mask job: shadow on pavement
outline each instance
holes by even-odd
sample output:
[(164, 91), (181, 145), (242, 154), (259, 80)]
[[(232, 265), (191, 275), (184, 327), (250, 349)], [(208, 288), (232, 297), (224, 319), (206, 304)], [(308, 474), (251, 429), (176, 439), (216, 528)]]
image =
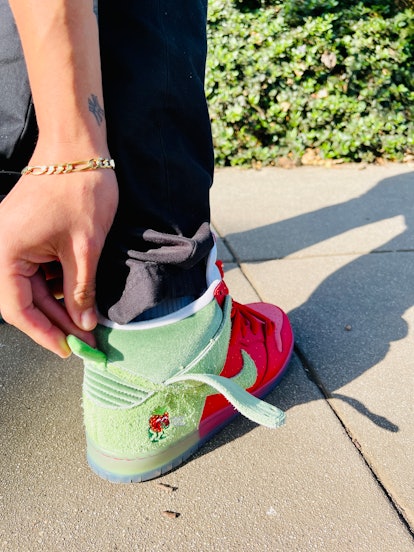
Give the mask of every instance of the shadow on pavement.
[[(263, 249), (251, 251), (245, 247), (243, 257), (238, 262), (253, 262), (259, 260), (279, 259), (350, 230), (397, 216), (404, 217), (406, 230), (374, 250), (361, 255), (327, 277), (303, 304), (288, 313), (294, 330), (297, 350), (308, 365), (308, 372), (315, 374), (315, 380), (328, 396), (342, 400), (366, 416), (375, 424), (388, 431), (397, 432), (399, 427), (378, 413), (373, 413), (357, 400), (336, 391), (368, 370), (385, 358), (392, 342), (404, 339), (409, 331), (403, 315), (414, 303), (414, 171), (382, 180), (368, 192), (354, 199), (249, 231), (224, 236), (234, 253), (240, 250), (238, 244), (263, 243)], [(289, 399), (289, 386), (283, 389), (284, 406), (280, 402), (282, 395), (277, 388), (270, 397), (279, 406), (288, 410), (297, 403), (296, 398)], [(356, 251), (364, 251), (364, 243), (356, 244)], [(342, 251), (338, 251), (331, 256), (340, 256)]]

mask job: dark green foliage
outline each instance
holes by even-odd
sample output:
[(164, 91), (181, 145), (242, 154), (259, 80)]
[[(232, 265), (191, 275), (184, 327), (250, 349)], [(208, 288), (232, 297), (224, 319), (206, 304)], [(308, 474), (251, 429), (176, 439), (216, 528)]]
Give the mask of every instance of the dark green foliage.
[(258, 162), (269, 164), (283, 156), (298, 162), (308, 149), (317, 150), (320, 158), (349, 161), (372, 161), (378, 158), (400, 160), (414, 152), (414, 10), (397, 5), (394, 0), (324, 0), (210, 0), (209, 27), (209, 53), (206, 86), (212, 121), (217, 161), (220, 165), (247, 165)]

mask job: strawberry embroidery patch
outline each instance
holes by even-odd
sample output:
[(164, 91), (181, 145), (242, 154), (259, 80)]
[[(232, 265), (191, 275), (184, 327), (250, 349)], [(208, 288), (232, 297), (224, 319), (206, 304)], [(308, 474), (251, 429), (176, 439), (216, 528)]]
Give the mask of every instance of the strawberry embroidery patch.
[(169, 413), (162, 409), (156, 409), (152, 414), (149, 419), (149, 423), (148, 432), (151, 442), (158, 442), (166, 437), (165, 432), (170, 425)]

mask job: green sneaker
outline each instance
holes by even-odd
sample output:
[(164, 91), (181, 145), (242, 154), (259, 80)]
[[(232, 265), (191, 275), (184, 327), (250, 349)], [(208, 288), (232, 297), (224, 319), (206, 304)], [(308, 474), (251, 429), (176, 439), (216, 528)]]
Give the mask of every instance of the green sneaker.
[(149, 480), (166, 473), (183, 462), (237, 414), (236, 410), (255, 422), (273, 428), (280, 426), (286, 417), (281, 410), (258, 399), (272, 389), (286, 369), (293, 346), (293, 336), (287, 316), (275, 306), (259, 303), (245, 307), (231, 300), (217, 267), (210, 258), (207, 273), (208, 290), (200, 299), (171, 315), (145, 322), (133, 323), (121, 326), (101, 318), (95, 333), (99, 349), (93, 349), (72, 335), (67, 338), (73, 352), (84, 360), (83, 402), (89, 466), (100, 476), (113, 482), (132, 482)]

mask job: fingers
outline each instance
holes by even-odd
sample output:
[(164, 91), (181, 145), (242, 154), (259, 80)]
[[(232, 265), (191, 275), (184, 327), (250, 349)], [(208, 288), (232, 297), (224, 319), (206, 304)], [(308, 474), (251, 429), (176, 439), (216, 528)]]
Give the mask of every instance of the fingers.
[(94, 329), (97, 323), (97, 317), (95, 305), (95, 299), (96, 291), (95, 287), (96, 271), (101, 251), (101, 247), (97, 246), (95, 242), (92, 240), (87, 243), (83, 243), (82, 246), (74, 244), (74, 250), (66, 253), (61, 259), (64, 277), (63, 280), (65, 303), (66, 308), (74, 323), (81, 329), (85, 331), (90, 331)]
[(63, 299), (63, 273), (62, 268), (60, 262), (54, 261), (55, 262), (44, 263), (40, 266), (47, 282), (47, 285), (52, 295), (57, 299)]
[(7, 293), (2, 295), (8, 299), (2, 301), (2, 315), (6, 321), (15, 326), (28, 335), (40, 345), (55, 353), (63, 358), (68, 357), (71, 353), (66, 341), (66, 336), (70, 334), (75, 335), (94, 348), (96, 344), (93, 335), (78, 328), (71, 319), (63, 305), (53, 297), (41, 272), (37, 272), (33, 277), (18, 276), (2, 282), (2, 288)]
[(63, 358), (70, 356), (70, 350), (66, 342), (66, 334), (50, 320), (33, 302), (32, 283), (31, 278), (19, 275), (13, 276), (2, 278), (1, 306), (2, 310), (2, 315), (5, 320), (19, 329), (31, 337), (34, 341)]
[(64, 305), (55, 298), (49, 286), (49, 282), (45, 280), (40, 271), (31, 278), (34, 305), (57, 327), (63, 331), (66, 336), (70, 334), (74, 335), (94, 348), (96, 344), (94, 336), (89, 332), (83, 331), (78, 328), (72, 320), (67, 311)]

